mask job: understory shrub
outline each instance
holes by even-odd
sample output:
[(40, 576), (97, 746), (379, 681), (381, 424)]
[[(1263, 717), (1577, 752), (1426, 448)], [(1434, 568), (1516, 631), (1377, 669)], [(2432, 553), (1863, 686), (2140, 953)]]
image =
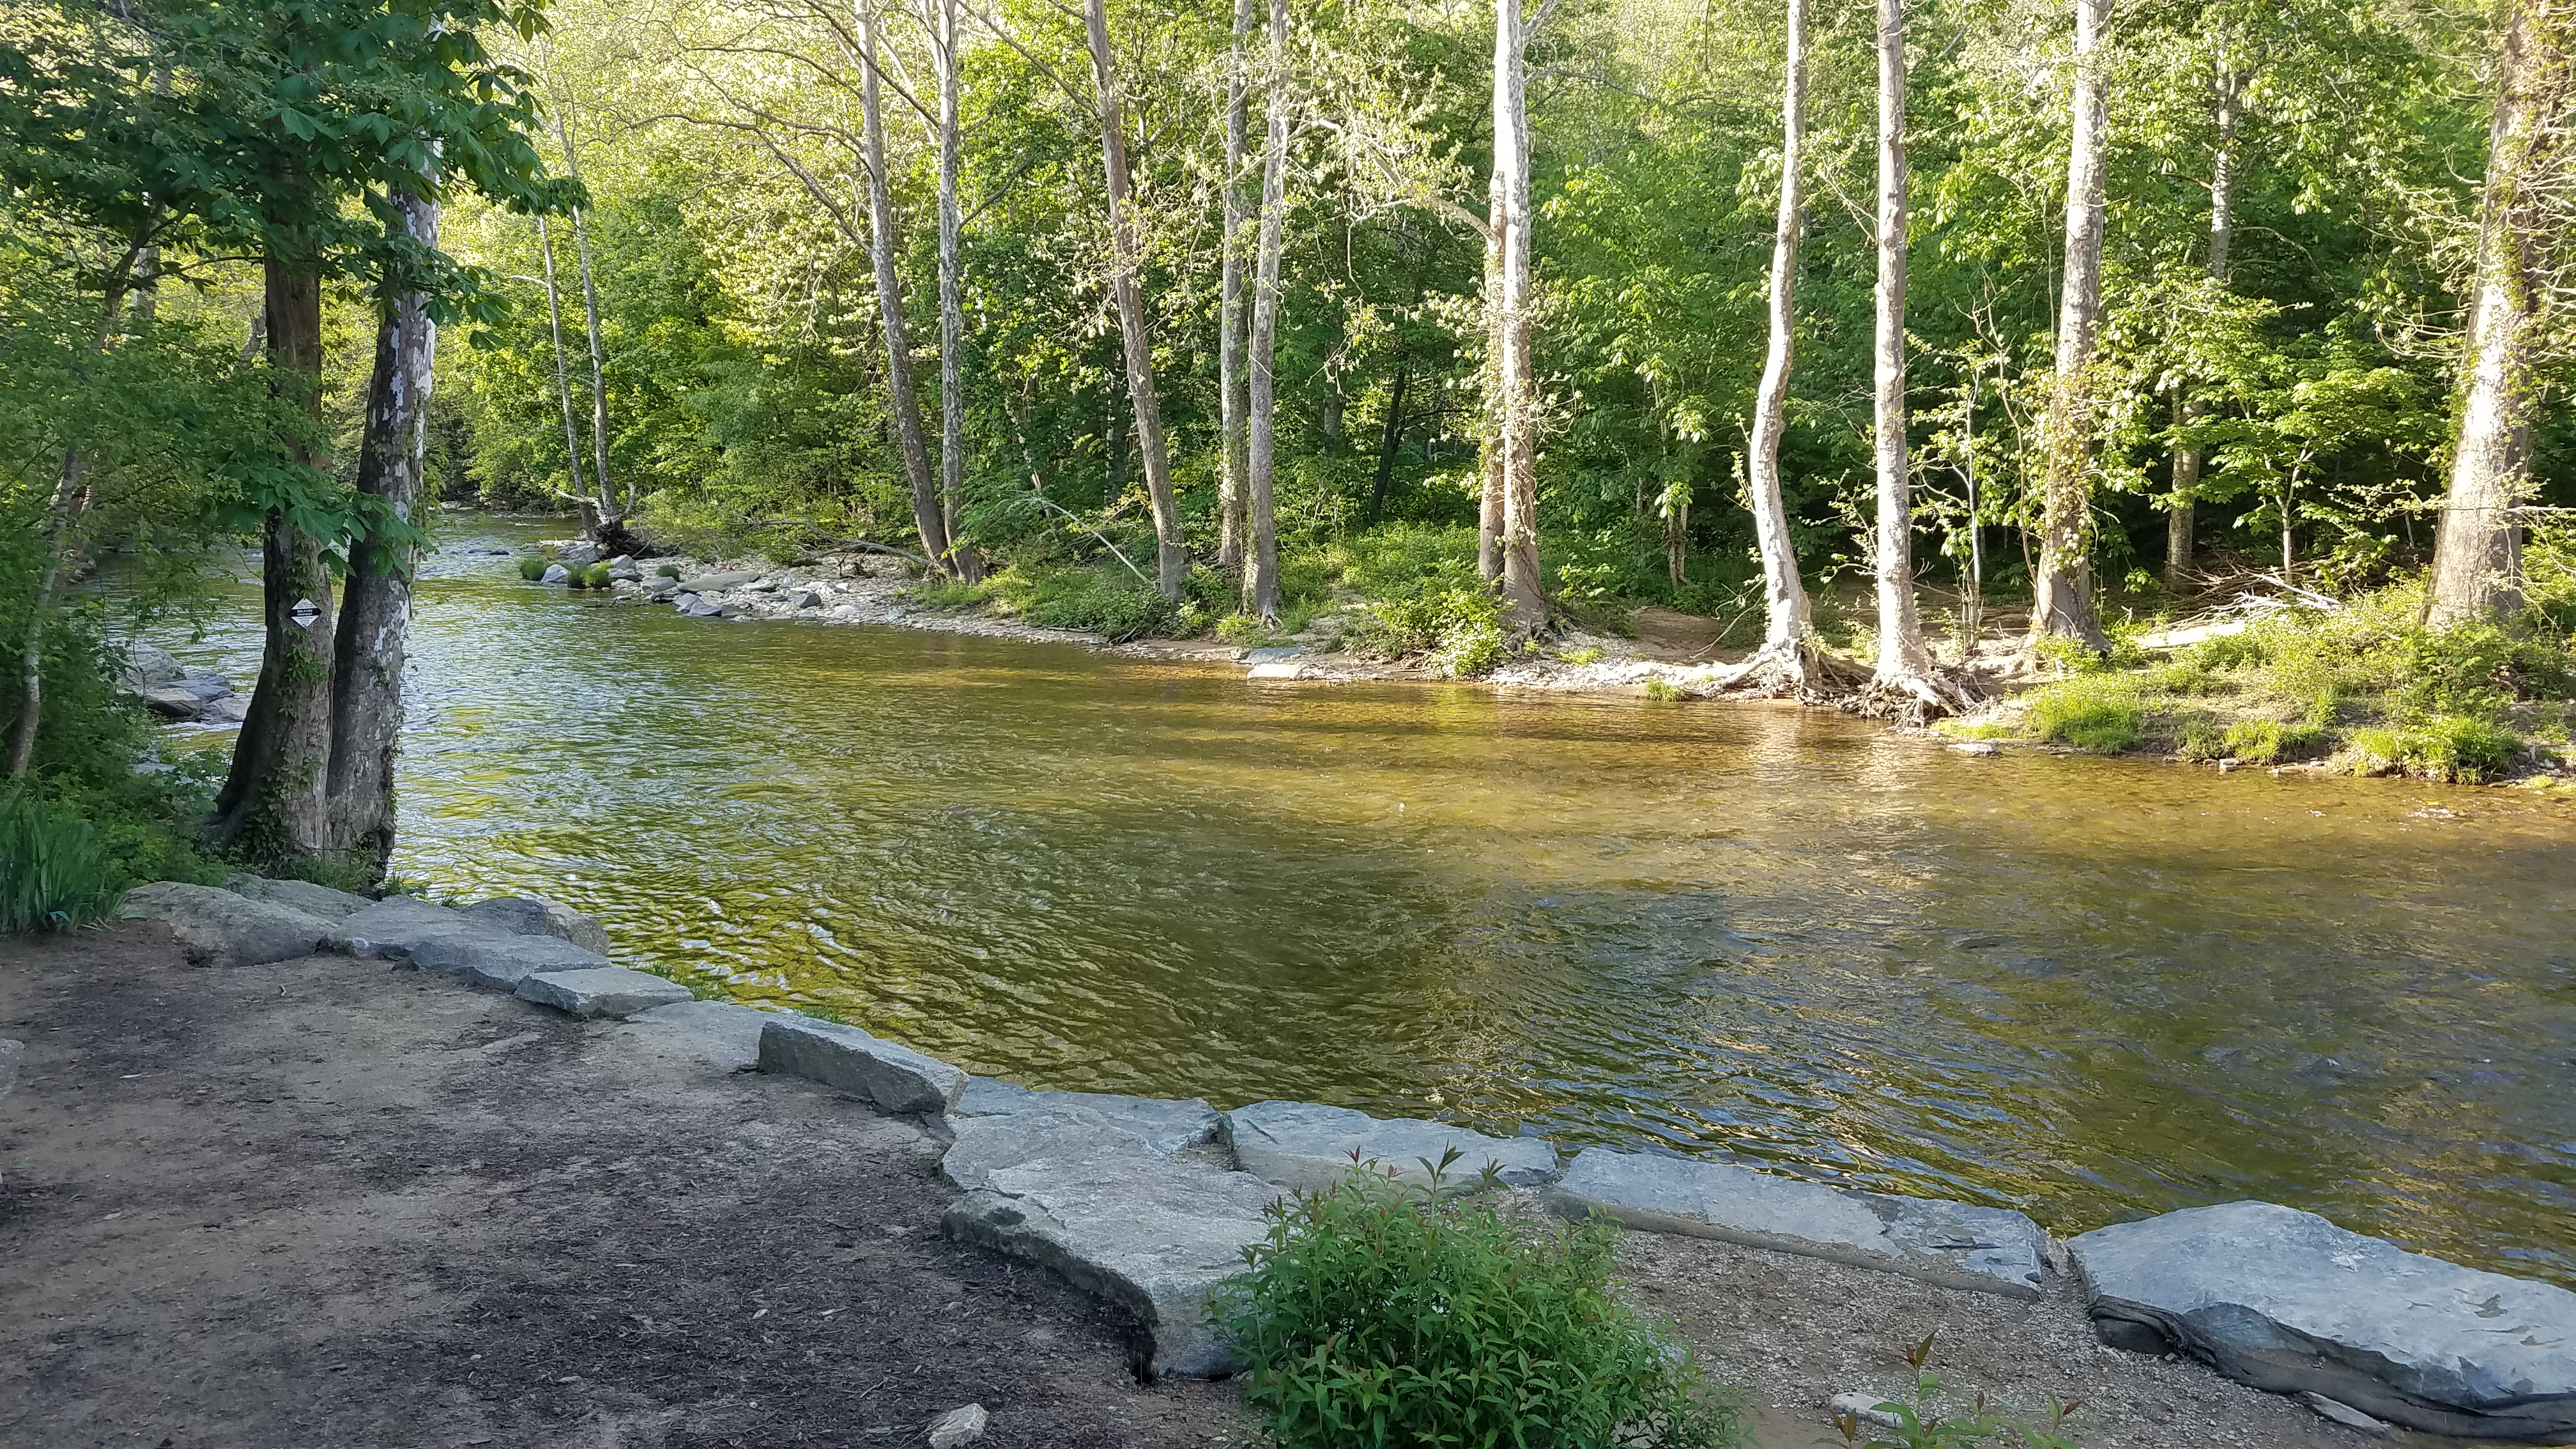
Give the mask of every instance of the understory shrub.
[(1032, 623), (1099, 633), (1116, 643), (1168, 631), (1178, 620), (1178, 604), (1122, 571), (1113, 573), (1103, 567), (1004, 572), (990, 580), (995, 595)]
[(1430, 1188), (1408, 1187), (1374, 1164), (1355, 1168), (1335, 1188), (1273, 1205), (1266, 1239), (1245, 1251), (1249, 1270), (1218, 1290), (1221, 1329), (1251, 1365), (1246, 1400), (1283, 1449), (1369, 1449), (1421, 1445), (1574, 1449), (1619, 1445), (1712, 1449), (1742, 1442), (1733, 1405), (1700, 1394), (1696, 1364), (1613, 1295), (1609, 1285), (1616, 1229), (1611, 1224), (1508, 1221), (1490, 1193), (1463, 1201), (1439, 1196), (1454, 1150), (1434, 1170)]
[(2511, 730), (2482, 720), (2462, 717), (2438, 717), (2423, 724), (2355, 730), (2343, 758), (2355, 775), (2406, 773), (2454, 783), (2480, 783), (2508, 774), (2523, 751), (2522, 739)]
[(2100, 753), (2119, 753), (2134, 745), (2145, 728), (2145, 712), (2134, 683), (2103, 675), (2081, 675), (2031, 691), (2025, 709), (2025, 723), (2030, 733), (2039, 739), (2068, 744)]
[(21, 787), (0, 798), (0, 934), (68, 930), (107, 917), (124, 888), (105, 843), (87, 819), (64, 805), (48, 802)]
[(551, 560), (541, 557), (522, 558), (518, 565), (518, 571), (523, 580), (532, 581), (540, 580), (550, 565)]

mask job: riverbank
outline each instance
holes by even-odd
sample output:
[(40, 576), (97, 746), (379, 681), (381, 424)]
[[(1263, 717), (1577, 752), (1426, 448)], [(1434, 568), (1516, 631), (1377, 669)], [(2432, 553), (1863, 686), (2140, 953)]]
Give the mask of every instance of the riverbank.
[[(347, 956), (192, 969), (157, 923), (128, 922), (109, 932), (31, 942), (0, 970), (0, 1022), (29, 1042), (22, 1088), (0, 1107), (1, 1436), (65, 1445), (140, 1442), (587, 1445), (911, 1442), (933, 1415), (972, 1401), (991, 1411), (990, 1445), (1244, 1445), (1253, 1439), (1229, 1388), (1177, 1379), (1142, 1387), (1126, 1372), (1121, 1322), (1046, 1273), (939, 1238), (938, 1143), (919, 1123), (872, 1113), (818, 1084), (778, 1073), (742, 1073), (640, 1023), (581, 1022), (513, 998)], [(1721, 1381), (1745, 1386), (1764, 1449), (1829, 1446), (1832, 1396), (1902, 1387), (1897, 1351), (1938, 1329), (1952, 1384), (2036, 1408), (2050, 1395), (2086, 1400), (2080, 1442), (2097, 1449), (2166, 1449), (2178, 1442), (2264, 1449), (2345, 1449), (2368, 1441), (2288, 1400), (2227, 1383), (2197, 1366), (2101, 1348), (2065, 1293), (2027, 1302), (1729, 1244), (1637, 1234), (1622, 1261), (1645, 1306), (1674, 1320)]]

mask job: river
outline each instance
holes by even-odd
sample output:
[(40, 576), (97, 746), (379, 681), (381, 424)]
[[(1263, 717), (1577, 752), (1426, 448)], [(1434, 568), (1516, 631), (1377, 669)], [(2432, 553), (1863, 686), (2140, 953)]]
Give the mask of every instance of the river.
[[(1979, 759), (1817, 710), (1504, 695), (1464, 686), (1250, 684), (1236, 670), (1125, 661), (1074, 648), (888, 628), (701, 620), (522, 582), (500, 549), (562, 528), (450, 513), (418, 594), (395, 872), (452, 897), (539, 890), (605, 919), (620, 955), (752, 1002), (813, 1006), (979, 1071), (1042, 1086), (1204, 1096), (1222, 1106), (1286, 1096), (1598, 1143), (1721, 1157), (1836, 1182), (2021, 1207), (2062, 1232), (2184, 1205), (2262, 1196), (2470, 1264), (2576, 1284), (2576, 808), (2501, 790), (2304, 779), (2017, 752)], [(218, 589), (201, 642), (162, 638), (184, 659), (256, 674), (255, 591)]]

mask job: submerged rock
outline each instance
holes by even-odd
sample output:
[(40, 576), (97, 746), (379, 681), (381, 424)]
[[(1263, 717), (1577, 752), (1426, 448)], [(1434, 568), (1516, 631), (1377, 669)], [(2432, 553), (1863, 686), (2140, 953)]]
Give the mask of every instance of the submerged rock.
[(986, 1185), (961, 1195), (941, 1219), (945, 1235), (1052, 1268), (1076, 1286), (1106, 1298), (1134, 1316), (1150, 1341), (1142, 1366), (1150, 1376), (1219, 1377), (1242, 1366), (1209, 1319), (1209, 1292), (1244, 1267), (1243, 1250), (1266, 1236), (1265, 1210), (1279, 1197), (1278, 1189), (1248, 1174), (1196, 1164), (1114, 1155), (1096, 1155), (1072, 1160), (1036, 1159), (990, 1172)]
[(247, 898), (227, 890), (178, 882), (160, 882), (135, 888), (126, 895), (123, 908), (127, 915), (161, 920), (170, 926), (190, 960), (203, 964), (246, 965), (293, 959), (326, 950), (338, 931), (335, 923), (289, 905)]
[(2034, 1299), (2043, 1291), (2046, 1234), (2025, 1215), (2011, 1210), (1842, 1189), (1767, 1174), (1728, 1164), (1589, 1148), (1580, 1153), (1550, 1196), (1568, 1216), (1595, 1210), (1631, 1228), (1721, 1240), (1889, 1271), (1943, 1285)]
[(969, 1075), (959, 1068), (853, 1027), (798, 1015), (773, 1015), (764, 1023), (759, 1052), (760, 1069), (818, 1081), (857, 1096), (887, 1113), (946, 1112), (966, 1089)]
[(519, 998), (582, 1018), (623, 1017), (693, 999), (688, 989), (671, 980), (639, 971), (610, 966), (531, 974), (520, 981), (513, 994)]
[(2380, 1419), (2423, 1431), (2464, 1436), (2556, 1438), (2576, 1433), (2576, 1294), (2552, 1285), (2470, 1269), (2342, 1229), (2322, 1217), (2277, 1205), (2250, 1201), (2185, 1210), (2087, 1232), (2068, 1243), (2089, 1287), (2095, 1318), (2144, 1326), (2241, 1382), (2276, 1392), (2317, 1394)]
[(1108, 1122), (1149, 1142), (1160, 1155), (1167, 1155), (1214, 1140), (1220, 1132), (1219, 1114), (1203, 1099), (1170, 1100), (1118, 1094), (1031, 1089), (991, 1078), (975, 1077), (949, 1114), (952, 1119), (1019, 1114), (1073, 1107), (1096, 1113)]
[(1473, 1189), (1487, 1164), (1496, 1165), (1500, 1183), (1518, 1187), (1540, 1186), (1557, 1178), (1559, 1162), (1555, 1146), (1541, 1138), (1496, 1139), (1459, 1126), (1420, 1119), (1381, 1119), (1350, 1109), (1300, 1102), (1266, 1101), (1223, 1114), (1223, 1134), (1243, 1170), (1282, 1186), (1320, 1191), (1334, 1187), (1359, 1162), (1375, 1162), (1409, 1184), (1428, 1186), (1432, 1166), (1453, 1146), (1460, 1155), (1446, 1171), (1444, 1187), (1455, 1190)]

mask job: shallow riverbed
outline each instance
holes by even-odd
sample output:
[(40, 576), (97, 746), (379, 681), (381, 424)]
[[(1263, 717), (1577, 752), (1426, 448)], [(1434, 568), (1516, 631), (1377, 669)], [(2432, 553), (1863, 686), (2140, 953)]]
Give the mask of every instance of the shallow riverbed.
[[(522, 582), (502, 549), (562, 528), (448, 515), (419, 595), (396, 873), (460, 897), (538, 889), (607, 919), (621, 953), (748, 999), (813, 1005), (978, 1070), (1041, 1085), (1205, 1096), (1223, 1105), (1283, 1095), (1595, 1142), (1729, 1156), (1840, 1181), (2020, 1206), (2062, 1231), (2190, 1203), (2265, 1196), (2480, 1266), (2576, 1283), (2576, 806), (2496, 790), (2311, 780), (2021, 753), (1971, 758), (1832, 714), (1790, 708), (1519, 697), (1476, 688), (1248, 683), (1233, 669), (1135, 663), (1072, 648), (886, 628), (702, 620)], [(254, 591), (222, 593), (201, 644), (161, 638), (185, 659), (256, 673)]]

